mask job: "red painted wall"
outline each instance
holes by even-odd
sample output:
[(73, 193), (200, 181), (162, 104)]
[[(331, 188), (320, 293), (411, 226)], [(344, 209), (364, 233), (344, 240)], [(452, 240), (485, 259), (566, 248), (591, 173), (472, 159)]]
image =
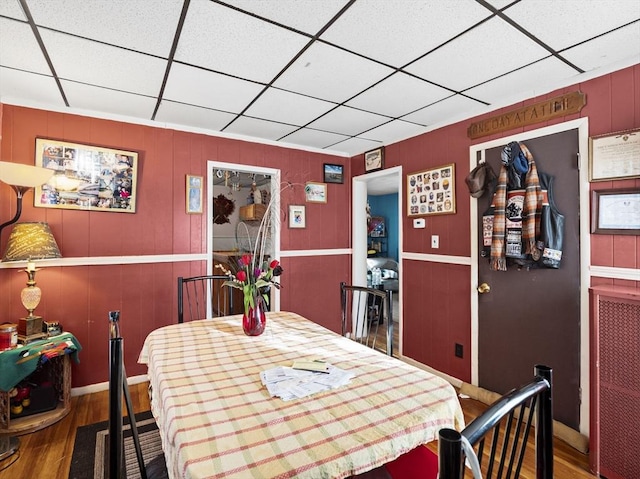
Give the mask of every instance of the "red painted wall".
[[(339, 157), (177, 131), (6, 105), (2, 107), (2, 160), (33, 164), (35, 137), (45, 137), (139, 151), (138, 211), (136, 215), (32, 208), (32, 193), (27, 194), (22, 221), (49, 221), (65, 257), (198, 253), (206, 250), (206, 215), (185, 215), (185, 174), (206, 175), (206, 160), (212, 160), (281, 168), (283, 180), (299, 185), (283, 193), (281, 219), (285, 226), (287, 204), (305, 204), (302, 186), (306, 181), (321, 181), (323, 162), (345, 164), (345, 177), (364, 173), (363, 154), (348, 161)], [(405, 173), (451, 163), (456, 164), (457, 214), (428, 218), (425, 230), (414, 230), (409, 219), (403, 216), (404, 251), (470, 257), (469, 203), (464, 178), (468, 171), (468, 154), (470, 145), (581, 117), (589, 116), (590, 136), (640, 127), (640, 64), (626, 69), (531, 99), (488, 114), (461, 122), (385, 147), (385, 168), (402, 165)], [(143, 341), (150, 330), (176, 321), (175, 277), (201, 273), (203, 262), (45, 268), (36, 276), (43, 291), (43, 300), (37, 311), (46, 318), (59, 320), (83, 343), (82, 364), (74, 366), (74, 387), (107, 381), (107, 311), (120, 308), (128, 375), (144, 374), (146, 370), (135, 363)], [(404, 354), (468, 382), (471, 374), (470, 300), (469, 267), (404, 260)], [(281, 259), (284, 269), (281, 309), (296, 311), (338, 332), (339, 326), (339, 281), (350, 279), (350, 257), (343, 255)], [(350, 248), (350, 181), (341, 184), (328, 184), (328, 204), (307, 204), (307, 229), (282, 229), (282, 250)], [(473, 121), (579, 89), (585, 93), (588, 101), (581, 113), (474, 141), (467, 139), (466, 128)], [(591, 235), (592, 265), (640, 269), (640, 239), (635, 236)], [(13, 268), (0, 270), (0, 320), (14, 320), (24, 314), (18, 297), (27, 277)], [(14, 215), (15, 195), (4, 183), (0, 187), (0, 221)], [(593, 183), (592, 188), (640, 187), (640, 180)], [(640, 288), (637, 282), (594, 278), (593, 284), (621, 284)], [(465, 360), (455, 358), (452, 343), (464, 345)], [(440, 249), (430, 249), (430, 234), (440, 234)], [(9, 231), (1, 238), (4, 247)], [(406, 212), (406, 198), (402, 195), (403, 206)]]
[[(425, 230), (412, 228), (412, 220), (404, 216), (402, 221), (404, 252), (470, 257), (470, 226), (468, 192), (464, 180), (469, 170), (469, 149), (471, 145), (583, 117), (589, 117), (589, 134), (593, 136), (621, 130), (640, 128), (640, 64), (582, 83), (574, 85), (430, 132), (386, 147), (385, 152), (385, 168), (402, 165), (405, 174), (451, 163), (456, 165), (457, 214), (428, 217)], [(470, 289), (470, 267), (408, 260), (403, 261), (404, 308), (404, 328), (403, 332), (404, 354), (416, 360), (466, 381), (471, 380)], [(473, 122), (579, 89), (586, 94), (587, 103), (581, 113), (475, 140), (467, 139), (467, 128)], [(640, 269), (640, 236), (591, 235), (592, 265)], [(620, 181), (591, 183), (591, 189), (640, 188), (640, 179)], [(617, 284), (640, 288), (639, 282), (594, 278), (592, 284)], [(364, 174), (364, 156), (360, 155), (352, 159), (352, 173), (356, 175)], [(464, 344), (465, 360), (455, 358), (453, 343)], [(440, 235), (440, 248), (435, 250), (430, 247), (431, 234)], [(401, 199), (406, 213), (406, 194)]]
[[(345, 164), (345, 176), (350, 176), (348, 160), (340, 157), (210, 136), (1, 104), (2, 110), (2, 141), (0, 149), (2, 161), (33, 164), (36, 137), (41, 137), (139, 151), (137, 212), (133, 214), (80, 211), (33, 207), (33, 192), (27, 193), (20, 221), (45, 221), (49, 223), (65, 258), (78, 257), (158, 255), (201, 253), (206, 251), (206, 215), (188, 215), (185, 211), (185, 174), (206, 175), (206, 162), (210, 160), (277, 168), (282, 172), (282, 183), (291, 182), (295, 186), (283, 192), (281, 218), (281, 250), (350, 248), (349, 221), (350, 184), (328, 184), (327, 204), (307, 204), (306, 229), (288, 230), (288, 204), (305, 204), (304, 182), (323, 180), (323, 162)], [(146, 367), (136, 364), (145, 337), (150, 331), (176, 321), (176, 277), (204, 273), (205, 262), (190, 262), (43, 268), (36, 276), (44, 298), (35, 312), (49, 320), (59, 320), (65, 329), (75, 334), (82, 345), (81, 363), (73, 367), (73, 387), (108, 381), (108, 310), (121, 310), (121, 328), (125, 343), (125, 359), (128, 375), (146, 374)], [(350, 280), (350, 258), (344, 255), (315, 258), (283, 258), (281, 309), (295, 311), (338, 332), (340, 323), (339, 282)], [(26, 274), (16, 269), (0, 269), (0, 321), (15, 321), (26, 314), (20, 302), (20, 291), (25, 286)], [(0, 184), (0, 223), (10, 219), (15, 212), (15, 194), (6, 184)], [(0, 249), (4, 249), (11, 228), (6, 228), (0, 239)]]

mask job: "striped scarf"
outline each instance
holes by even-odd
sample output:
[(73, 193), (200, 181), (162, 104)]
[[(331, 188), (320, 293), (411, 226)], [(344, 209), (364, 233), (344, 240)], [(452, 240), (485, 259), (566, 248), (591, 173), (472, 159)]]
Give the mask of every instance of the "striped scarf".
[[(531, 254), (536, 245), (536, 240), (540, 232), (540, 220), (542, 208), (542, 195), (536, 166), (532, 155), (524, 144), (519, 143), (520, 148), (527, 159), (529, 167), (525, 180), (525, 195), (522, 216), (522, 237), (526, 254)], [(505, 211), (507, 195), (508, 171), (509, 167), (503, 164), (501, 168), (493, 203), (495, 207), (494, 212), (493, 231), (490, 260), (490, 269), (498, 271), (507, 271), (505, 249), (505, 232), (506, 218)]]

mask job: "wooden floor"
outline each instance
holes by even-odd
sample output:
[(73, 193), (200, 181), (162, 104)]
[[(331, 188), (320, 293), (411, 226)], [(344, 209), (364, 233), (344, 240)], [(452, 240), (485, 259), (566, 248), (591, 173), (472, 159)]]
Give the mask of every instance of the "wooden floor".
[[(72, 407), (69, 415), (57, 423), (43, 430), (20, 437), (21, 441), (19, 456), (12, 464), (16, 455), (0, 463), (0, 479), (36, 478), (41, 479), (67, 479), (69, 471), (77, 427), (108, 420), (108, 392), (104, 391), (72, 398)], [(560, 440), (556, 440), (555, 447), (554, 476), (559, 479), (584, 478), (595, 478), (588, 471), (588, 458)], [(150, 409), (146, 383), (130, 386), (132, 398), (136, 412), (142, 412)], [(485, 406), (480, 402), (470, 399), (460, 399), (467, 423), (483, 411)], [(525, 463), (525, 470), (521, 478), (533, 479), (534, 462), (528, 453)], [(437, 443), (428, 444), (432, 450), (437, 451)]]

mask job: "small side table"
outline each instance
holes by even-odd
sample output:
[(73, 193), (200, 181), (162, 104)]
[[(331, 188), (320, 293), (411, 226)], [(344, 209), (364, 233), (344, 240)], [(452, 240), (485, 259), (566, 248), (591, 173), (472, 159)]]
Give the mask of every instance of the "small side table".
[[(17, 450), (19, 446), (18, 440), (15, 436), (31, 433), (44, 428), (58, 421), (67, 415), (70, 411), (71, 369), (71, 355), (77, 360), (77, 354), (81, 349), (79, 342), (70, 332), (32, 343), (10, 350), (0, 352), (0, 370), (4, 371), (0, 379), (0, 460), (7, 458)], [(57, 400), (54, 408), (42, 412), (26, 413), (18, 417), (12, 417), (10, 391), (22, 381), (29, 378), (39, 367), (48, 368), (47, 372)]]

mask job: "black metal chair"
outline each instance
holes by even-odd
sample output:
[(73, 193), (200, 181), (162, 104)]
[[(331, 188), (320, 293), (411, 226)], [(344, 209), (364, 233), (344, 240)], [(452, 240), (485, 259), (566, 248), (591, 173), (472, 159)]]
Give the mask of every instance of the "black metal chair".
[(234, 309), (233, 287), (223, 286), (224, 281), (230, 280), (227, 275), (206, 275), (194, 277), (178, 277), (177, 281), (178, 297), (178, 323), (183, 323), (185, 319), (190, 320), (204, 319), (208, 317), (224, 316), (231, 314), (235, 314)]
[[(394, 355), (392, 343), (393, 337), (392, 292), (367, 287), (348, 285), (341, 281), (341, 309), (342, 335), (373, 349), (383, 351), (390, 356)], [(385, 339), (386, 345), (382, 345), (378, 337), (379, 330), (385, 333)]]
[[(537, 479), (553, 479), (553, 422), (552, 399), (552, 370), (548, 367), (537, 364), (533, 381), (504, 395), (473, 421), (461, 432), (450, 429), (442, 429), (439, 433), (439, 479), (462, 479), (467, 469), (464, 464), (465, 459), (472, 459), (472, 454), (476, 455), (484, 479), (495, 478), (519, 478), (530, 431), (535, 421), (535, 458)], [(465, 441), (474, 450), (466, 452)]]
[(122, 400), (124, 399), (128, 414), (131, 433), (141, 479), (164, 479), (168, 478), (164, 455), (160, 454), (154, 458), (145, 466), (141, 444), (139, 437), (134, 408), (126, 377), (126, 372), (124, 364), (123, 341), (119, 328), (120, 311), (109, 311), (109, 416), (108, 463), (107, 470), (109, 479), (118, 479), (126, 477), (126, 470), (124, 448), (123, 417)]
[[(465, 477), (488, 479), (519, 479), (531, 429), (535, 425), (536, 479), (553, 479), (553, 469), (552, 369), (538, 365), (535, 369), (535, 378), (529, 383), (504, 395), (470, 423), (461, 432), (447, 428), (439, 430), (438, 456), (426, 447), (420, 446), (382, 467), (388, 475), (386, 479), (413, 479), (418, 471), (423, 479), (461, 479)], [(370, 476), (374, 479), (379, 476)]]

